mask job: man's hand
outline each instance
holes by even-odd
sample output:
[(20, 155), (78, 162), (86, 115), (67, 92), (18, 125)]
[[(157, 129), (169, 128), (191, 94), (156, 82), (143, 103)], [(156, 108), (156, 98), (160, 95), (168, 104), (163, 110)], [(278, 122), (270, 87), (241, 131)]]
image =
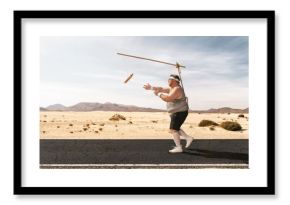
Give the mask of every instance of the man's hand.
[(143, 88), (147, 90), (150, 90), (152, 86), (148, 83), (144, 85)]
[(154, 94), (157, 96), (160, 91), (158, 90), (154, 90)]

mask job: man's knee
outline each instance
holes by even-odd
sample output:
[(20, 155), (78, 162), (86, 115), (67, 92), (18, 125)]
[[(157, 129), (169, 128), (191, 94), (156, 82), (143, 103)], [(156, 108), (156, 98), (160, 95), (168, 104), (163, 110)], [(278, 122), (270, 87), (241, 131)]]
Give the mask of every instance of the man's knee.
[(180, 132), (178, 131), (173, 129), (169, 129), (169, 133), (173, 134), (178, 133)]

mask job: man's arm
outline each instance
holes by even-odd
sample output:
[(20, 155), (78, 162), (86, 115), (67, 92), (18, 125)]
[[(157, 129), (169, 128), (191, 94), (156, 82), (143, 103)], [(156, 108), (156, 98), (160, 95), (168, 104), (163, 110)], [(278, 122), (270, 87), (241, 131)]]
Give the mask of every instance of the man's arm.
[(158, 87), (152, 86), (148, 83), (144, 85), (143, 88), (147, 90), (154, 90), (154, 92), (158, 92), (157, 93), (159, 92), (168, 93), (170, 92), (170, 89), (168, 88)]
[(176, 87), (174, 88), (173, 88), (169, 94), (158, 93), (158, 95), (162, 100), (166, 102), (170, 102), (176, 99), (178, 99), (181, 93), (181, 89), (180, 87)]
[(170, 88), (158, 87), (156, 87), (152, 86), (152, 90), (159, 92), (168, 93), (170, 92)]

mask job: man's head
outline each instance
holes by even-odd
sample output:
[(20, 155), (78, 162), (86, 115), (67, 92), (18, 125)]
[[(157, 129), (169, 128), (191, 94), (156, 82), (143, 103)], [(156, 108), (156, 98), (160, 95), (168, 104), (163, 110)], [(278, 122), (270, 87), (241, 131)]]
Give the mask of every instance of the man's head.
[(168, 80), (168, 84), (171, 88), (172, 87), (179, 85), (180, 79), (178, 75), (172, 74), (171, 74)]

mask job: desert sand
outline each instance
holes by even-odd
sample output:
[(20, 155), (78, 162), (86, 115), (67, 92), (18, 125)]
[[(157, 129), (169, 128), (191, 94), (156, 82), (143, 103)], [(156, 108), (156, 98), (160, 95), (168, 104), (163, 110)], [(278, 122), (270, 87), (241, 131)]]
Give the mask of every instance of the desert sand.
[[(168, 113), (164, 112), (124, 112), (102, 111), (82, 112), (40, 111), (40, 139), (171, 139), (171, 136), (168, 131), (170, 120)], [(238, 114), (202, 113), (190, 113), (182, 127), (183, 130), (196, 139), (248, 139), (248, 114), (244, 114), (246, 118), (239, 118)], [(224, 121), (237, 121), (242, 127), (242, 131), (228, 131), (218, 126), (214, 126), (214, 130), (210, 130), (210, 127), (199, 127), (198, 123), (205, 119), (220, 123)], [(113, 121), (109, 120), (114, 114), (120, 114), (126, 118), (126, 120)]]

